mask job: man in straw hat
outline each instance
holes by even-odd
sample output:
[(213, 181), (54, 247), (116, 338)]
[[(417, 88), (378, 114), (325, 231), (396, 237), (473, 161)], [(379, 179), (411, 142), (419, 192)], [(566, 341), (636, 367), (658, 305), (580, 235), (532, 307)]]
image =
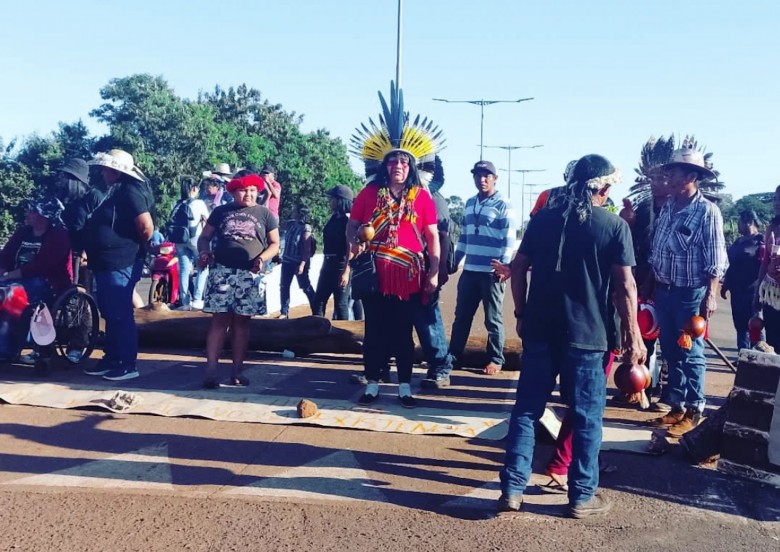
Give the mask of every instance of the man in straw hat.
[(139, 376), (136, 366), (138, 343), (132, 300), (134, 288), (140, 278), (148, 243), (152, 236), (153, 228), (151, 213), (154, 198), (150, 186), (142, 172), (135, 165), (133, 157), (125, 151), (114, 149), (106, 153), (98, 153), (90, 164), (99, 166), (108, 190), (105, 198), (92, 214), (87, 224), (86, 245), (89, 266), (95, 275), (98, 306), (106, 322), (104, 356), (96, 366), (85, 369), (87, 375), (101, 376), (112, 381), (128, 380)]
[[(523, 341), (524, 367), (520, 377), (516, 402), (510, 419), (505, 464), (501, 472), (501, 495), (498, 505), (499, 511), (518, 511), (530, 476), (534, 445), (534, 424), (541, 417), (559, 374), (561, 379), (561, 392), (570, 408), (573, 432), (572, 455), (568, 484), (570, 515), (579, 518), (606, 513), (611, 505), (597, 490), (599, 479), (598, 455), (602, 434), (601, 421), (605, 404), (606, 382), (604, 363), (611, 347), (612, 291), (620, 319), (624, 363), (643, 363), (646, 353), (636, 320), (637, 298), (632, 269), (634, 258), (629, 228), (626, 222), (604, 209), (592, 208), (604, 200), (598, 197), (603, 189), (620, 181), (620, 173), (604, 156), (588, 155), (578, 161), (569, 178), (566, 192), (532, 218), (512, 267), (512, 289), (518, 333)], [(532, 266), (533, 276), (528, 294), (527, 273)]]
[(698, 186), (699, 181), (714, 178), (715, 174), (705, 161), (705, 156), (691, 144), (685, 142), (682, 148), (674, 151), (668, 163), (662, 165), (670, 197), (661, 210), (654, 235), (650, 261), (655, 277), (654, 297), (659, 320), (661, 347), (668, 364), (668, 383), (665, 400), (671, 407), (670, 413), (653, 421), (657, 426), (671, 426), (668, 431), (670, 436), (678, 437), (698, 425), (705, 405), (704, 380), (706, 366), (703, 336), (693, 338), (689, 349), (677, 343), (680, 333), (697, 314), (707, 319), (715, 312), (719, 282), (725, 273), (727, 262), (722, 216), (718, 207), (703, 196)]

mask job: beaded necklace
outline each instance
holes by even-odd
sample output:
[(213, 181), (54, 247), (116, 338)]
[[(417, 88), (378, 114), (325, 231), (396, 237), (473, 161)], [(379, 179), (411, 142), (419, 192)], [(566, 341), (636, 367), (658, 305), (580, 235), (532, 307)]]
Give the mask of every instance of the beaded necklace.
[(401, 220), (404, 219), (415, 225), (417, 216), (414, 207), (414, 203), (420, 188), (419, 186), (415, 186), (408, 188), (397, 200), (393, 195), (387, 186), (379, 189), (377, 208), (383, 213), (385, 213), (389, 220), (387, 246), (395, 249), (398, 245), (398, 231)]

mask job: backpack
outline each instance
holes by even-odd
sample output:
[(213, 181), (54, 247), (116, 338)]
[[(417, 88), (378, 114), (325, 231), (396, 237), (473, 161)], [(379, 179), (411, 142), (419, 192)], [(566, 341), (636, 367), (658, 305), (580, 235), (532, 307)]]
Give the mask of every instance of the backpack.
[(166, 228), (167, 239), (174, 243), (187, 243), (193, 238), (195, 234), (192, 230), (193, 222), (195, 218), (190, 205), (192, 200), (183, 200), (178, 202), (174, 208)]
[(458, 266), (455, 259), (456, 255), (456, 244), (453, 238), (452, 233), (448, 233), (448, 242), (446, 245), (448, 248), (448, 260), (446, 269), (449, 275), (455, 274), (458, 270)]
[[(304, 236), (308, 225), (295, 220), (291, 220), (286, 224), (288, 225), (285, 237), (285, 245), (282, 254), (283, 261), (290, 262), (300, 262), (303, 257)], [(317, 246), (312, 242), (312, 248)]]

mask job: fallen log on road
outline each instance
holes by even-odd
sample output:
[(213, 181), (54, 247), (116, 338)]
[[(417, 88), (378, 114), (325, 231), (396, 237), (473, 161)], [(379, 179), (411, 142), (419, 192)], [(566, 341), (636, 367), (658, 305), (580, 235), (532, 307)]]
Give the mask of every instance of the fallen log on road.
[[(250, 350), (265, 351), (292, 351), (298, 356), (305, 356), (316, 353), (361, 354), (364, 330), (363, 321), (332, 321), (326, 318), (313, 316), (290, 319), (254, 318), (250, 320)], [(203, 350), (211, 316), (197, 311), (184, 312), (165, 309), (156, 310), (145, 308), (135, 310), (135, 318), (138, 328), (140, 348), (178, 348)], [(470, 337), (459, 365), (468, 368), (481, 368), (489, 362), (485, 354), (486, 338)], [(505, 370), (520, 370), (520, 339), (515, 338), (505, 341)], [(419, 362), (423, 358), (418, 343), (416, 355)]]

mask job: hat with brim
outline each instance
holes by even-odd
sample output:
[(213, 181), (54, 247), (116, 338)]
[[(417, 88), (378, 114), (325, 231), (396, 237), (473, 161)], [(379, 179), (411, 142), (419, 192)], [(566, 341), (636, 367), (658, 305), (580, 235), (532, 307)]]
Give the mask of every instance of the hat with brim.
[(29, 202), (29, 210), (37, 213), (41, 216), (45, 218), (51, 223), (57, 225), (62, 225), (61, 215), (65, 208), (57, 198), (41, 198), (43, 199), (33, 200)]
[(85, 160), (78, 158), (72, 158), (65, 161), (63, 165), (57, 170), (68, 174), (85, 184), (89, 184), (89, 170), (87, 162)]
[(217, 175), (224, 177), (231, 178), (234, 173), (231, 170), (229, 164), (225, 163), (217, 163), (211, 173)]
[(142, 182), (146, 180), (142, 171), (135, 166), (133, 156), (123, 150), (113, 149), (105, 153), (97, 153), (94, 158), (89, 164), (110, 168), (124, 174), (128, 175), (137, 180)]
[(493, 175), (498, 177), (495, 165), (491, 161), (479, 160), (474, 166), (471, 170), (471, 174), (476, 174), (480, 172), (485, 172)]
[(354, 193), (348, 186), (344, 185), (337, 185), (328, 191), (327, 195), (332, 198), (337, 199), (354, 200)]
[(711, 169), (706, 166), (704, 155), (699, 151), (689, 148), (683, 148), (674, 151), (668, 163), (664, 164), (661, 168), (665, 170), (670, 169), (676, 166), (680, 167), (685, 170), (696, 172), (700, 175), (700, 179), (712, 179), (716, 178), (716, 174)]
[(242, 177), (233, 179), (227, 184), (226, 188), (228, 192), (232, 193), (236, 191), (252, 187), (256, 187), (259, 192), (263, 190), (265, 186), (265, 181), (261, 176), (254, 174), (250, 174)]

